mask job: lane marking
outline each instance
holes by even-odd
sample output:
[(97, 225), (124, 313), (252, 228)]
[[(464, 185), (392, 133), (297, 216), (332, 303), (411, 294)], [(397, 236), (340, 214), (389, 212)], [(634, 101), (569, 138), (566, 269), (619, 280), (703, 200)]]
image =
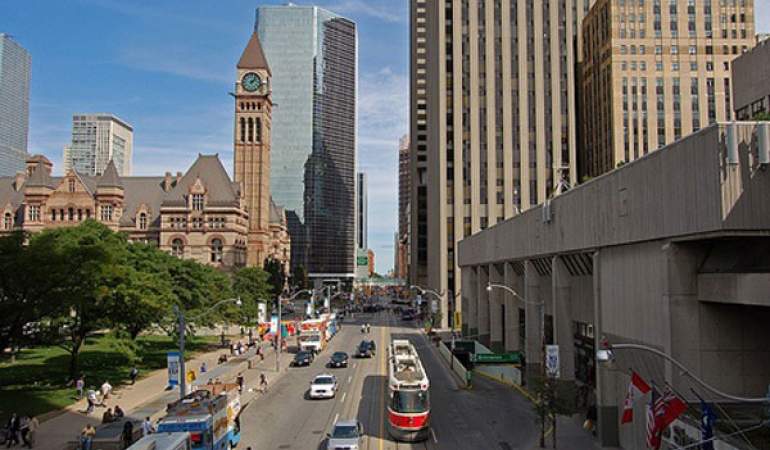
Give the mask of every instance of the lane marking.
[[(379, 450), (383, 450), (385, 438), (384, 429), (384, 423), (385, 419), (383, 412), (385, 405), (386, 392), (385, 389), (387, 383), (383, 379), (382, 385), (380, 399), (383, 402), (377, 401), (380, 419), (379, 434)], [(387, 345), (389, 344), (385, 338), (385, 327), (381, 327), (381, 341), (386, 348), (386, 351), (381, 353), (379, 368), (379, 373), (383, 373), (385, 361), (385, 355), (387, 352)], [(388, 326), (390, 326), (390, 320), (388, 320)]]
[(339, 413), (337, 413), (334, 418), (333, 423), (334, 424), (336, 424), (339, 418)]
[(352, 381), (352, 375), (349, 375), (347, 381), (349, 383), (353, 382)]
[(346, 396), (346, 392), (344, 392), (341, 398), (341, 403), (344, 403)]
[(438, 444), (438, 440), (435, 433), (433, 428), (431, 427), (430, 429), (431, 433), (434, 443)]

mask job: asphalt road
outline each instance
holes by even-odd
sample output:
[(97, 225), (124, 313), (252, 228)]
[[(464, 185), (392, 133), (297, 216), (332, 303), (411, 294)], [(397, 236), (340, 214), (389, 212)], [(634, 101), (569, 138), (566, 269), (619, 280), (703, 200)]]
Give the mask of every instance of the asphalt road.
[[(525, 399), (512, 391), (487, 380), (476, 379), (472, 390), (458, 389), (456, 381), (425, 338), (411, 323), (402, 322), (395, 316), (385, 312), (374, 314), (357, 314), (354, 319), (348, 318), (341, 331), (309, 367), (291, 368), (263, 395), (251, 402), (241, 415), (242, 435), (240, 449), (325, 449), (326, 434), (337, 419), (357, 419), (362, 423), (366, 436), (363, 449), (370, 450), (441, 449), (531, 449), (536, 444), (537, 430), (531, 408)], [(425, 442), (413, 444), (394, 442), (386, 430), (386, 347), (392, 336), (410, 339), (417, 348), (431, 382), (431, 437)], [(351, 355), (363, 337), (376, 340), (377, 356), (370, 359), (351, 359), (348, 369), (327, 369), (325, 365), (334, 351), (344, 351)], [(340, 386), (336, 398), (327, 400), (310, 400), (306, 397), (312, 377), (323, 372), (335, 373)], [(370, 335), (363, 336), (360, 331), (361, 322), (372, 324)]]

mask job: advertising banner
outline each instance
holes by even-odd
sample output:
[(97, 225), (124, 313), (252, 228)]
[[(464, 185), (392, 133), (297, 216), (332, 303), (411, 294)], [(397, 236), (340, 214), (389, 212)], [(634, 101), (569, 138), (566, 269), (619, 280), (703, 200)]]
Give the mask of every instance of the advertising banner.
[(180, 362), (181, 354), (176, 351), (172, 352), (168, 352), (167, 355), (168, 377), (168, 386), (178, 386), (180, 379)]
[(266, 322), (267, 320), (267, 304), (263, 302), (259, 302), (261, 303), (258, 303), (258, 321), (259, 323)]
[(560, 378), (559, 349), (559, 345), (546, 345), (546, 371), (548, 375), (553, 378)]
[(278, 332), (278, 316), (274, 314), (271, 318), (270, 325), (270, 333), (274, 334)]

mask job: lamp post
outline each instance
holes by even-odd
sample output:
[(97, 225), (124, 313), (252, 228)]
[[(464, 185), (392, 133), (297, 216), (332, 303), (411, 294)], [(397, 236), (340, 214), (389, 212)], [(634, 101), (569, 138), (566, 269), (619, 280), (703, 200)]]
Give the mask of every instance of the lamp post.
[[(280, 355), (282, 348), (282, 327), (281, 322), (282, 316), (282, 300), (280, 296), (278, 298), (278, 315), (277, 326), (276, 355), (276, 373), (280, 372)], [(301, 294), (306, 293), (312, 294), (312, 291), (308, 290), (301, 290), (296, 292), (286, 300), (291, 301)]]
[[(543, 353), (542, 357), (545, 358), (545, 320), (544, 302), (530, 302), (520, 295), (513, 289), (508, 286), (503, 284), (493, 283), (487, 283), (486, 291), (491, 292), (495, 288), (503, 289), (518, 298), (524, 303), (530, 305), (537, 306), (540, 320), (541, 330), (541, 344)], [(542, 361), (543, 365), (543, 370), (545, 370), (545, 359)]]
[[(437, 299), (439, 303), (443, 300), (444, 291), (438, 292), (434, 290), (421, 287), (417, 285), (412, 285), (409, 289), (416, 290), (422, 295), (427, 294), (434, 295)], [(433, 323), (434, 314), (431, 310), (431, 323)]]
[[(180, 360), (179, 365), (179, 375), (180, 379), (179, 383), (180, 387), (180, 399), (183, 399), (186, 394), (186, 373), (184, 356), (185, 346), (185, 332), (186, 328), (184, 312), (178, 305), (174, 305), (173, 310), (177, 317), (178, 323)], [(242, 303), (239, 297), (219, 301), (215, 304), (194, 318), (193, 320), (201, 317), (224, 303), (234, 303), (240, 307)]]

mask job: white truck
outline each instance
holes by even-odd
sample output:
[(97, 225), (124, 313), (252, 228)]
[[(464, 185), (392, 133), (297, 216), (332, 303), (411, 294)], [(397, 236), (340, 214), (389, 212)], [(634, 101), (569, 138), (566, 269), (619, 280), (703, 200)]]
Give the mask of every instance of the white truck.
[(130, 446), (127, 450), (192, 450), (192, 445), (190, 435), (189, 433), (182, 433), (176, 432), (174, 433), (161, 433), (151, 434), (142, 438)]

